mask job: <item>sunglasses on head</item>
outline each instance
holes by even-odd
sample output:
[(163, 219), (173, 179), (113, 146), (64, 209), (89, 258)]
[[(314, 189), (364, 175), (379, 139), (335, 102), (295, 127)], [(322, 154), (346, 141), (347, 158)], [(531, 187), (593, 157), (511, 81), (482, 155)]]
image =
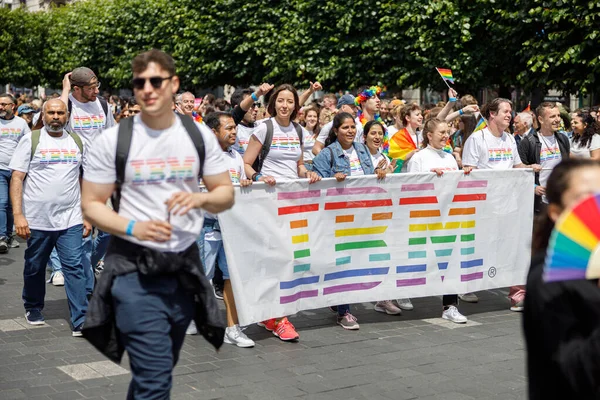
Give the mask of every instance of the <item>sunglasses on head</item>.
[(171, 79), (174, 75), (167, 77), (164, 78), (159, 76), (147, 78), (134, 78), (132, 81), (133, 88), (139, 90), (143, 89), (145, 85), (147, 80), (149, 80), (153, 88), (158, 89), (162, 86), (163, 81)]

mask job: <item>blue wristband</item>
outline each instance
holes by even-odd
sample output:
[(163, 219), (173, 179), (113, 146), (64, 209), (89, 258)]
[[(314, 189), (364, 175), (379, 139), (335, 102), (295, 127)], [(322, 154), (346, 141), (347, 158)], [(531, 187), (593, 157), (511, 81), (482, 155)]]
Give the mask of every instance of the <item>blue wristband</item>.
[(126, 235), (129, 236), (133, 236), (133, 232), (134, 226), (136, 222), (134, 220), (130, 220), (128, 224), (126, 230)]
[(449, 102), (456, 102), (457, 100), (457, 98), (455, 97), (450, 97), (449, 100)]
[(459, 115), (463, 116), (462, 115), (464, 114), (464, 112), (461, 108), (459, 111)]
[(255, 93), (252, 93), (251, 96), (252, 99), (256, 102), (259, 100)]

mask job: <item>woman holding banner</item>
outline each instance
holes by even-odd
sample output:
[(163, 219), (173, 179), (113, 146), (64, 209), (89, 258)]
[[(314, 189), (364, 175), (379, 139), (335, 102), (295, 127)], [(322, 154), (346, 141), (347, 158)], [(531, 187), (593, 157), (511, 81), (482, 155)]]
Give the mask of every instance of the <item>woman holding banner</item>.
[[(293, 122), (299, 110), (299, 99), (296, 89), (288, 84), (283, 84), (276, 89), (270, 98), (267, 110), (272, 117), (257, 127), (251, 137), (246, 151), (244, 155), (245, 171), (247, 176), (251, 177), (254, 182), (264, 182), (271, 186), (275, 185), (277, 180), (305, 178), (309, 179), (309, 184), (318, 181), (322, 178), (312, 171), (308, 171), (304, 165), (302, 140), (309, 137), (309, 133), (301, 126)], [(270, 319), (257, 324), (262, 326), (284, 341), (291, 341), (299, 339), (299, 335), (287, 317)]]
[[(446, 152), (444, 150), (450, 136), (448, 123), (440, 119), (430, 119), (425, 122), (423, 132), (423, 139), (422, 143), (424, 148), (413, 156), (410, 160), (407, 168), (409, 173), (435, 172), (438, 176), (442, 177), (445, 171), (458, 171), (458, 165), (453, 155)], [(442, 318), (458, 324), (462, 324), (467, 322), (467, 318), (460, 313), (457, 308), (458, 302), (458, 294), (452, 294), (450, 295), (444, 295), (442, 300), (443, 308)], [(471, 167), (464, 167), (464, 173), (468, 175), (471, 171)]]

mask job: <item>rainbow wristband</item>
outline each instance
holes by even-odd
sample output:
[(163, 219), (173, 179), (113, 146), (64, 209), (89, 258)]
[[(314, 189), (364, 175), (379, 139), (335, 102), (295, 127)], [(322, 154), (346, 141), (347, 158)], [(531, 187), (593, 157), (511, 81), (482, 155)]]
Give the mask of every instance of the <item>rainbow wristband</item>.
[(256, 102), (259, 100), (256, 94), (254, 93), (252, 93), (251, 96), (252, 99)]
[(133, 236), (133, 232), (134, 226), (136, 222), (134, 220), (130, 220), (128, 224), (126, 230), (126, 235), (129, 236)]

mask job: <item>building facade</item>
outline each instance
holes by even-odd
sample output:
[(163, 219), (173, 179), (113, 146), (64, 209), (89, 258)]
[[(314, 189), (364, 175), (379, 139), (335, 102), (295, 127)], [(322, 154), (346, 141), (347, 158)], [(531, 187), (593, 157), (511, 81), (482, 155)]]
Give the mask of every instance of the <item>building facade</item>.
[(20, 7), (25, 7), (29, 11), (35, 11), (44, 10), (53, 5), (60, 6), (76, 0), (0, 0), (0, 6), (7, 7), (13, 9)]

